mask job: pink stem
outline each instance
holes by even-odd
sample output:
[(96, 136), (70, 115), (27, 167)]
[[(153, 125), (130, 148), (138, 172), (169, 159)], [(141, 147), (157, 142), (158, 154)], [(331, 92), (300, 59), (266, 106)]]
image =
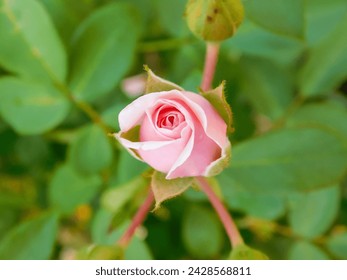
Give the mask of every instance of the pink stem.
[(212, 84), (218, 59), (220, 44), (218, 43), (207, 42), (207, 47), (205, 59), (205, 63), (203, 77), (201, 87), (203, 91), (207, 91), (211, 89)]
[(214, 192), (206, 179), (202, 177), (197, 177), (196, 179), (204, 192), (206, 194), (218, 215), (226, 231), (231, 243), (232, 247), (236, 247), (237, 245), (244, 244), (244, 243), (243, 239), (238, 230), (236, 225), (233, 220), (230, 214), (226, 209), (222, 203)]
[(142, 224), (144, 221), (154, 201), (154, 196), (152, 190), (150, 189), (147, 197), (143, 204), (140, 207), (134, 217), (130, 225), (126, 231), (120, 239), (119, 238), (118, 244), (123, 247), (127, 246), (131, 240), (138, 226)]

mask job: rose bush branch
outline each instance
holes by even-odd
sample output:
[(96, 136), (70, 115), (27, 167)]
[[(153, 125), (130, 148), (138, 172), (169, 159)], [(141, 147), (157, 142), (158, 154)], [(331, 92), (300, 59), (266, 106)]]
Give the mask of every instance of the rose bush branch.
[(205, 63), (201, 88), (203, 91), (207, 91), (211, 89), (214, 76), (218, 59), (219, 51), (220, 47), (220, 43), (208, 42), (206, 52)]
[(151, 188), (148, 193), (147, 197), (144, 202), (140, 207), (135, 215), (132, 220), (131, 224), (121, 238), (119, 239), (118, 244), (122, 247), (127, 247), (131, 240), (137, 228), (143, 223), (147, 216), (148, 212), (149, 212), (154, 201), (154, 197)]
[(215, 209), (226, 231), (231, 243), (232, 247), (234, 248), (240, 245), (244, 244), (243, 238), (242, 237), (236, 225), (231, 216), (217, 196), (212, 189), (208, 182), (206, 178), (202, 177), (197, 177), (196, 180), (204, 193), (206, 194), (209, 200)]

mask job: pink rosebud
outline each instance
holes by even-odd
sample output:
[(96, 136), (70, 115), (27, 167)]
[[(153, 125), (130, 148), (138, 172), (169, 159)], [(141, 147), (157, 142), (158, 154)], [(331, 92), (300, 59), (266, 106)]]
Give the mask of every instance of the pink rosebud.
[(212, 176), (221, 171), (220, 165), (228, 161), (230, 150), (230, 143), (227, 137), (227, 125), (211, 104), (202, 96), (191, 92), (175, 90), (147, 94), (138, 98), (121, 111), (119, 115), (120, 132), (115, 135), (119, 142), (131, 152), (137, 158), (145, 162), (155, 169), (166, 174), (166, 179), (197, 176)]

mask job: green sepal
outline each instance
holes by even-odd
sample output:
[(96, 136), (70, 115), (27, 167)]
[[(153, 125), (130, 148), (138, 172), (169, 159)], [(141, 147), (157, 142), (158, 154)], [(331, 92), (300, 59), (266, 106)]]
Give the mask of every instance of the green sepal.
[(233, 122), (232, 111), (230, 106), (227, 101), (225, 95), (225, 81), (223, 81), (218, 87), (209, 91), (204, 91), (200, 89), (200, 92), (204, 98), (206, 98), (212, 105), (220, 115), (223, 119), (227, 125), (228, 131), (231, 134), (234, 130), (233, 126), (232, 128)]
[(140, 140), (139, 136), (140, 134), (140, 125), (136, 126), (127, 131), (122, 133), (121, 137), (130, 141), (135, 142), (139, 142)]
[(154, 72), (146, 65), (145, 64), (144, 68), (148, 75), (147, 79), (145, 92), (146, 94), (156, 92), (166, 91), (175, 90), (183, 91), (184, 89), (177, 85), (154, 74)]
[[(134, 142), (139, 142), (140, 140), (140, 129), (141, 127), (139, 125), (132, 128), (128, 131), (121, 133), (123, 132), (120, 132), (112, 134), (112, 136), (116, 138), (119, 142), (121, 142), (121, 138)], [(137, 152), (136, 150), (129, 148), (125, 147), (128, 152), (135, 158), (141, 161), (142, 161), (141, 157), (140, 156)]]
[(154, 170), (152, 177), (151, 185), (152, 189), (155, 199), (155, 207), (154, 211), (160, 207), (161, 203), (167, 200), (175, 197), (181, 194), (189, 188), (193, 183), (193, 178), (190, 177), (173, 179), (169, 180), (166, 179), (166, 174)]
[(240, 244), (234, 248), (228, 258), (230, 260), (269, 260), (268, 256), (267, 256), (263, 253), (248, 246), (244, 244)]

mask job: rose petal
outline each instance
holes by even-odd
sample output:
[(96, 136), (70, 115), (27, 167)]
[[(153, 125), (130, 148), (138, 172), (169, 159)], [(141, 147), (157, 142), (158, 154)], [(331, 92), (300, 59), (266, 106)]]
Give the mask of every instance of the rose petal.
[[(179, 100), (175, 100), (170, 96), (169, 100), (166, 93), (162, 98), (155, 103), (154, 106), (146, 110), (146, 117), (144, 117), (141, 127), (140, 136), (140, 141), (157, 140), (163, 140), (176, 139), (181, 136), (181, 132), (183, 128), (187, 125), (193, 128), (196, 121), (193, 114), (189, 109), (190, 108), (186, 108), (186, 104)], [(185, 120), (184, 124), (179, 126), (172, 130), (164, 128), (159, 128), (156, 124), (158, 121), (158, 110), (164, 106), (169, 106), (176, 109), (184, 116)]]
[(184, 97), (186, 101), (190, 106), (193, 111), (202, 124), (207, 135), (219, 145), (222, 149), (228, 146), (228, 138), (226, 137), (227, 133), (227, 125), (214, 108), (207, 100), (200, 95), (190, 92), (186, 92)]
[(153, 93), (155, 94), (150, 94), (142, 96), (135, 100), (127, 106), (120, 112), (118, 117), (119, 121), (119, 125), (122, 132), (126, 132), (132, 128), (141, 124), (144, 116), (146, 108), (150, 107), (159, 97), (160, 99), (160, 93)]
[(211, 139), (206, 135), (201, 125), (195, 125), (195, 134), (191, 138), (191, 143), (187, 144), (187, 152), (181, 155), (185, 157), (181, 161), (177, 161), (165, 178), (170, 179), (191, 176), (200, 176), (204, 174), (209, 165), (220, 157), (221, 153), (221, 148)]
[(163, 146), (151, 149), (144, 149), (141, 147), (137, 150), (142, 159), (151, 166), (155, 169), (159, 171), (164, 173), (168, 173), (177, 160), (184, 152), (188, 145), (187, 144), (190, 139), (192, 134), (192, 130), (188, 127), (187, 127), (182, 130), (182, 137), (178, 139), (169, 141), (166, 142), (170, 142), (170, 144)]
[(118, 139), (122, 145), (128, 148), (138, 150), (138, 149), (147, 150), (151, 150), (156, 149), (170, 145), (174, 140), (162, 141), (151, 141), (137, 142), (133, 142), (129, 140), (124, 138), (120, 135)]
[(224, 121), (209, 102), (201, 96), (194, 93), (189, 92), (179, 93), (192, 111), (194, 115), (199, 121), (194, 123), (195, 131), (195, 139), (193, 142), (193, 148), (189, 146), (190, 153), (187, 157), (188, 152), (186, 152), (182, 155), (187, 161), (181, 160), (175, 164), (167, 175), (167, 179), (171, 179), (179, 177), (204, 175), (210, 167), (211, 163), (216, 161), (223, 156), (223, 152), (229, 145), (229, 141), (226, 135), (227, 126)]
[[(183, 175), (178, 171), (177, 173), (176, 171), (183, 163), (187, 161), (187, 160), (191, 155), (192, 149), (193, 151), (195, 135), (195, 131), (192, 131), (192, 133), (189, 139), (189, 140), (179, 156), (172, 166), (170, 168), (166, 177), (166, 179), (170, 179), (187, 176), (187, 175)], [(190, 178), (190, 176), (194, 176), (192, 175), (188, 175)]]
[(180, 124), (176, 128), (172, 130), (164, 128), (157, 128), (150, 119), (150, 116), (146, 115), (146, 116), (143, 121), (140, 130), (140, 140), (142, 141), (146, 141), (151, 140), (156, 141), (165, 140), (163, 141), (174, 140), (180, 138), (182, 130), (188, 125), (186, 121), (185, 121)]
[(231, 156), (231, 145), (229, 141), (228, 140), (228, 144), (222, 151), (222, 156), (208, 165), (208, 166), (203, 174), (203, 176), (209, 177), (211, 176), (215, 176), (219, 174), (221, 172), (228, 166)]

